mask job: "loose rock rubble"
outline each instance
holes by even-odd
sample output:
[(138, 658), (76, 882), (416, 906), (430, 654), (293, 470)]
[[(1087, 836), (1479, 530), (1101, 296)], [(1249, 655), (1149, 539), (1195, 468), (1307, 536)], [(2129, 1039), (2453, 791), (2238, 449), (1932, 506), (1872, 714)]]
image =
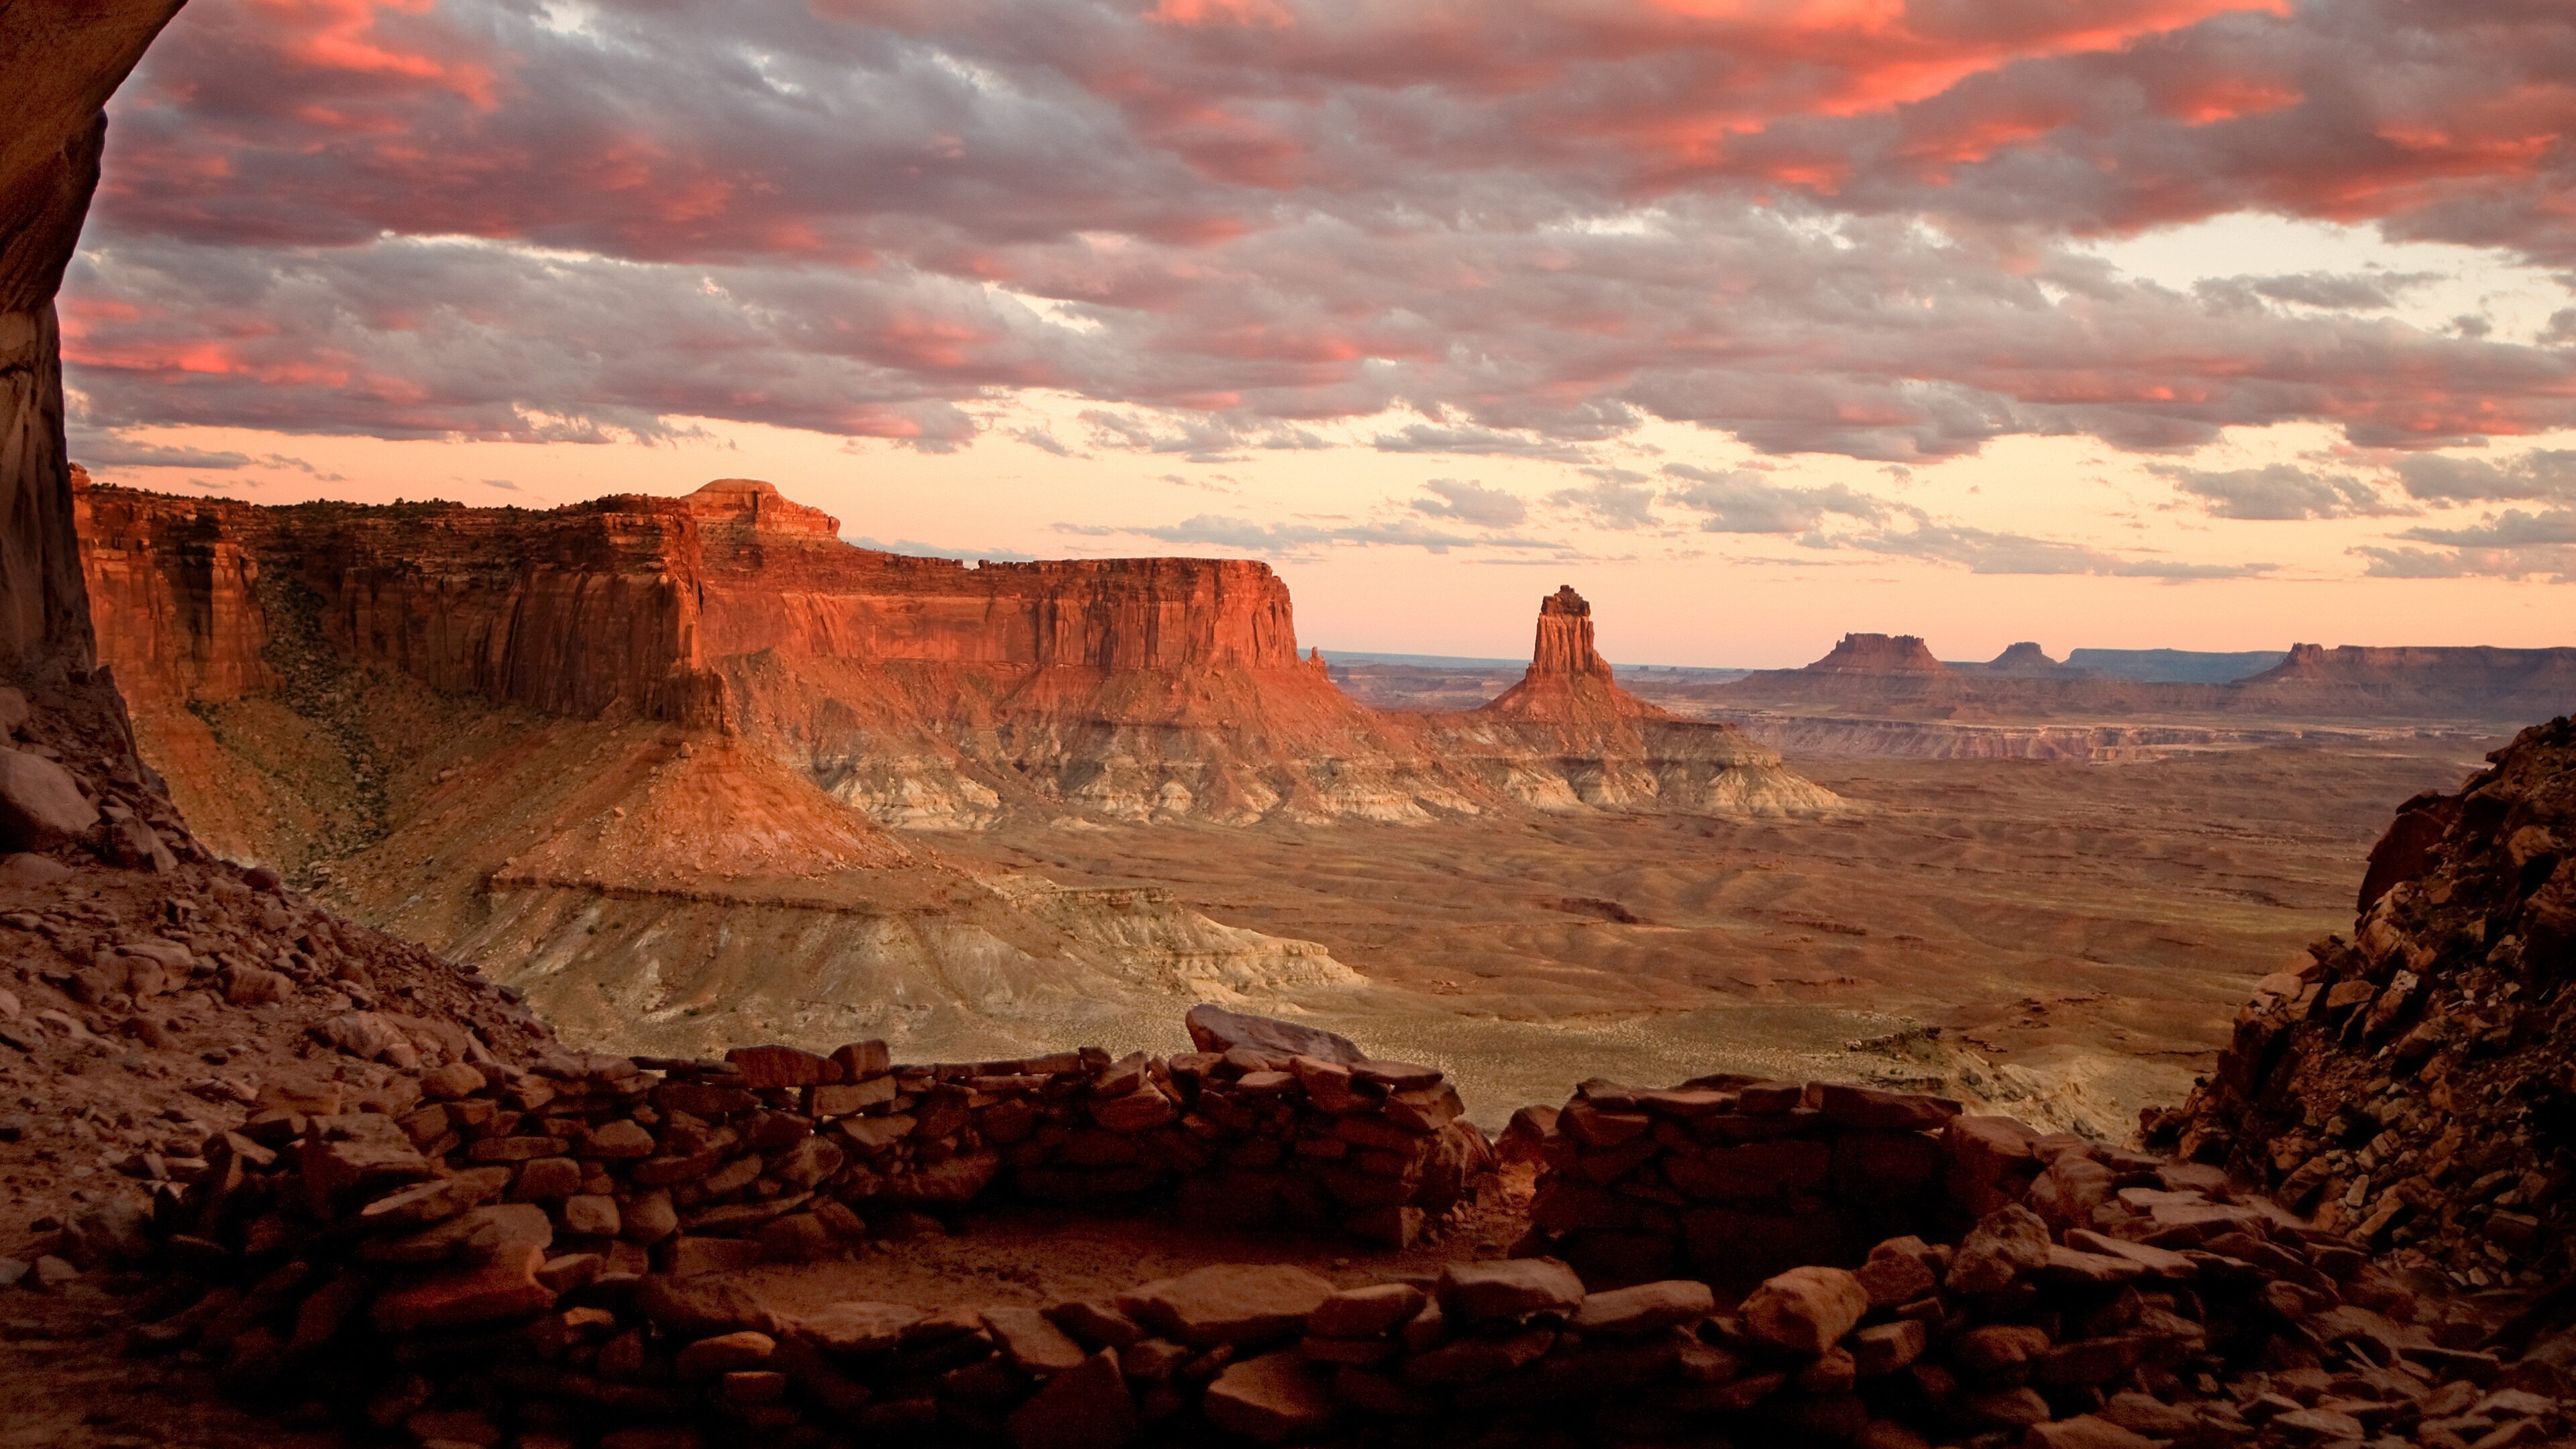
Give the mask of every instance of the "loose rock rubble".
[(2525, 731), (2457, 793), (2410, 800), (2373, 853), (2352, 936), (2321, 940), (2293, 967), (2260, 982), (2214, 1072), (2178, 1111), (2147, 1113), (2146, 1136), (2254, 1186), (2386, 1259), (2420, 1286), (2475, 1290), (2537, 1287), (2570, 1274), (2576, 1176), (2576, 995), (2567, 988), (2576, 957), (2576, 727), (2564, 718)]

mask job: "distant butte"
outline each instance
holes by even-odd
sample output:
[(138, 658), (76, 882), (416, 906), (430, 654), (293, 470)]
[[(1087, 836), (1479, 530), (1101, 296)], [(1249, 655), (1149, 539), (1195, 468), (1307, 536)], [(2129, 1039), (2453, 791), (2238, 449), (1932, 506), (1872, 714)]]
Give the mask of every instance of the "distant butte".
[(1937, 675), (1949, 673), (1949, 667), (1934, 657), (1921, 636), (1868, 633), (1847, 633), (1827, 655), (1804, 667), (1810, 674)]
[(1590, 604), (1568, 584), (1541, 601), (1532, 659), (1523, 680), (1483, 707), (1482, 714), (1544, 723), (1570, 723), (1589, 720), (1670, 719), (1668, 713), (1639, 699), (1615, 683), (1611, 665), (1597, 651)]

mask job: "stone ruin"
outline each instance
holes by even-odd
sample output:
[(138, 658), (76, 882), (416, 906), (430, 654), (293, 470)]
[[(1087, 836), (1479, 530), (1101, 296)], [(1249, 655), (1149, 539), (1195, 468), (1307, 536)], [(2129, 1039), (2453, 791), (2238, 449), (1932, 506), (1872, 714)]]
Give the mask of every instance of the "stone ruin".
[[(2564, 1428), (2555, 1384), (2415, 1324), (2414, 1296), (2351, 1244), (2200, 1164), (2170, 1161), (1961, 1112), (1955, 1101), (1860, 1087), (1718, 1078), (1654, 1092), (1589, 1081), (1562, 1109), (1523, 1109), (1492, 1151), (1435, 1070), (1372, 1060), (1330, 1034), (1201, 1007), (1189, 1019), (1198, 1052), (1113, 1059), (1096, 1050), (1014, 1062), (896, 1067), (873, 1042), (823, 1056), (776, 1046), (739, 1049), (719, 1064), (550, 1051), (529, 1062), (431, 1067), (361, 1100), (277, 1092), (162, 1189), (130, 1246), (160, 1283), (129, 1351), (202, 1355), (237, 1394), (330, 1404), (349, 1421), (436, 1448), (697, 1449), (713, 1444), (975, 1444), (1090, 1449), (1136, 1444), (1759, 1444), (2099, 1446), (2394, 1443), (2503, 1449)], [(1175, 1200), (1186, 1217), (1402, 1242), (1505, 1169), (1536, 1169), (1531, 1234), (1509, 1256), (1344, 1287), (1289, 1263), (1221, 1265), (1042, 1308), (843, 1302), (797, 1314), (766, 1305), (732, 1269), (837, 1256), (910, 1215), (1017, 1197), (1100, 1207)]]

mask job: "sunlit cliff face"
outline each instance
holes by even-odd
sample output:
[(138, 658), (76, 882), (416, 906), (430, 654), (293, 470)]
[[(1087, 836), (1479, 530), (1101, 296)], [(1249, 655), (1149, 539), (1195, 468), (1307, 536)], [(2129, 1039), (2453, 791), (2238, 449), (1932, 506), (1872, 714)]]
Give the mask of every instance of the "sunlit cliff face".
[(77, 449), (107, 480), (250, 495), (559, 502), (617, 489), (678, 492), (716, 471), (782, 478), (869, 539), (1004, 555), (1248, 552), (1282, 564), (1325, 645), (1517, 655), (1528, 562), (1585, 564), (1586, 588), (1624, 622), (1612, 658), (1788, 664), (1855, 627), (1926, 633), (1946, 654), (1981, 658), (2047, 621), (2069, 644), (2275, 645), (2314, 636), (2390, 642), (2551, 643), (2552, 581), (2576, 575), (2576, 225), (2567, 214), (2576, 18), (2553, 4), (2104, 0), (2050, 6), (1773, 0), (1490, 5), (1034, 0), (960, 9), (882, 0), (649, 8), (454, 0), (196, 0), (118, 102), (101, 201), (63, 305)]

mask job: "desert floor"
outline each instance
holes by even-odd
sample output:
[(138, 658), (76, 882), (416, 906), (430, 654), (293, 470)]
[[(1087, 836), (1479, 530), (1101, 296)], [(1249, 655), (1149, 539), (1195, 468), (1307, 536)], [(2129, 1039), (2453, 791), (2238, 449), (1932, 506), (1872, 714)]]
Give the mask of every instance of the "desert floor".
[(2033, 1072), (2060, 1106), (2107, 1128), (2133, 1121), (2138, 1106), (2177, 1099), (2214, 1051), (2251, 983), (2326, 933), (2347, 928), (2364, 858), (2397, 803), (2423, 788), (2454, 786), (2494, 743), (2451, 737), (2336, 746), (2275, 746), (2104, 764), (1793, 758), (1789, 763), (1860, 807), (1834, 822), (1729, 822), (1691, 816), (1583, 814), (1479, 824), (1240, 830), (1176, 825), (939, 838), (938, 846), (1075, 884), (1163, 884), (1218, 921), (1321, 942), (1376, 989), (1307, 999), (1310, 1015), (1385, 1055), (1434, 1059), (1451, 1070), (1480, 1120), (1519, 1101), (1558, 1102), (1585, 1075), (1661, 1083), (1722, 1070), (1793, 1076), (1842, 1069), (1936, 1081), (1959, 1070), (1958, 1048)]

